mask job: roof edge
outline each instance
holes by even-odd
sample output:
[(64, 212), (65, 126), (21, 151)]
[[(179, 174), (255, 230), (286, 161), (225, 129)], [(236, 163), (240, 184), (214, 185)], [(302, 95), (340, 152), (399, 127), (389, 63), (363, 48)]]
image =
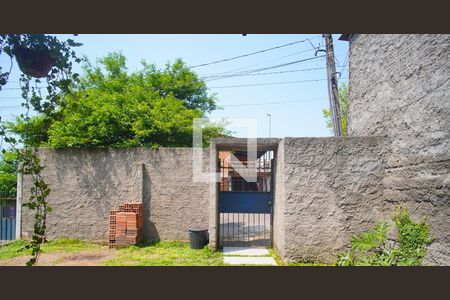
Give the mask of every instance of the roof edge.
[(342, 41), (349, 41), (353, 34), (341, 34), (341, 35), (338, 39)]

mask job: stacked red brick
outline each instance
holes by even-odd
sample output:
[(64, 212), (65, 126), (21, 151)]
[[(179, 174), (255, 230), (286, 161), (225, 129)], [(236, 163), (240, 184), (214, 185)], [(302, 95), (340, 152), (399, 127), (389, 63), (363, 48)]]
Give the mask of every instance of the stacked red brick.
[(134, 245), (140, 242), (142, 238), (142, 226), (143, 222), (142, 217), (143, 206), (142, 203), (126, 203), (119, 206), (119, 210), (111, 210), (110, 217), (109, 247)]

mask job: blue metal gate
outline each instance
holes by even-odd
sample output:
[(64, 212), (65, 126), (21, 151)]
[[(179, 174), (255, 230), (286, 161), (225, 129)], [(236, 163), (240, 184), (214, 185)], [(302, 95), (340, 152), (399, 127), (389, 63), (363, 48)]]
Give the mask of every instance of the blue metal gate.
[(238, 170), (230, 162), (231, 153), (241, 161), (242, 165), (246, 166), (252, 162), (248, 162), (246, 152), (219, 151), (221, 180), (219, 184), (219, 224), (218, 239), (220, 248), (227, 247), (270, 247), (272, 244), (272, 223), (273, 225), (272, 212), (273, 203), (272, 180), (273, 151), (265, 151), (257, 154), (257, 160), (255, 165), (257, 169), (257, 177), (255, 182), (248, 182), (240, 175)]
[(16, 203), (15, 199), (0, 199), (0, 241), (15, 240), (16, 238)]

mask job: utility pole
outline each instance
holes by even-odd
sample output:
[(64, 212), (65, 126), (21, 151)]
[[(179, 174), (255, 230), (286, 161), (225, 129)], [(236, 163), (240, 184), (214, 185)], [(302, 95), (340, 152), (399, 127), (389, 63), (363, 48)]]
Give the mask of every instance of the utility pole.
[(326, 58), (328, 81), (329, 98), (330, 104), (330, 109), (333, 126), (334, 136), (338, 137), (342, 136), (341, 120), (340, 111), (340, 106), (338, 96), (338, 90), (336, 74), (335, 59), (334, 54), (332, 34), (322, 34), (325, 40), (326, 48)]
[(271, 114), (267, 114), (267, 115), (269, 122), (269, 139), (271, 136)]

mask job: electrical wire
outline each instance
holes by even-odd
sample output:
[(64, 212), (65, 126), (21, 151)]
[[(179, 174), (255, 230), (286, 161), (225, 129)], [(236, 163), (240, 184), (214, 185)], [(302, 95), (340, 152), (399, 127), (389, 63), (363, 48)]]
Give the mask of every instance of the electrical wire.
[(224, 77), (221, 76), (217, 78), (207, 79), (203, 80), (206, 81), (212, 81), (217, 80), (230, 78), (234, 77), (251, 76), (273, 75), (279, 74), (290, 73), (316, 70), (326, 69), (326, 67), (316, 67), (318, 68), (298, 69), (290, 70), (273, 72), (257, 73), (243, 74), (239, 74), (231, 75)]
[(309, 80), (304, 80), (294, 81), (276, 82), (264, 83), (254, 84), (234, 85), (221, 86), (209, 87), (211, 89), (230, 88), (242, 87), (259, 86), (272, 85), (285, 84), (289, 84), (300, 83), (311, 82), (326, 81), (329, 79), (313, 79)]
[[(247, 71), (246, 72), (238, 73), (239, 75), (246, 74), (254, 73), (266, 70), (268, 70), (282, 67), (299, 63), (311, 60), (321, 58), (326, 56), (324, 55), (320, 56), (316, 56), (305, 59), (300, 60), (282, 64), (278, 65), (261, 68)], [(225, 88), (232, 87), (251, 86), (272, 85), (280, 84), (295, 83), (305, 82), (322, 81), (327, 79), (322, 79), (318, 80), (316, 79), (314, 80), (309, 80), (297, 81), (285, 82), (265, 83), (257, 84), (241, 85), (233, 86), (229, 86), (209, 87), (212, 88)], [(39, 90), (42, 87), (38, 87)], [(9, 88), (12, 89), (16, 89), (14, 88)]]
[(0, 107), (0, 111), (5, 111), (5, 109), (17, 108), (21, 108), (24, 107), (20, 105), (17, 105), (13, 106), (8, 106)]
[(17, 97), (0, 97), (0, 101), (7, 99), (24, 99), (20, 97), (15, 96)]
[[(225, 79), (234, 77), (253, 76), (272, 75), (282, 74), (289, 73), (301, 72), (305, 71), (322, 70), (327, 68), (325, 67), (317, 67), (317, 68), (297, 69), (282, 71), (272, 72), (258, 73), (244, 74), (240, 74), (232, 75), (222, 78), (222, 77), (210, 79), (206, 79), (203, 81), (212, 81), (221, 79)], [(340, 67), (342, 66), (337, 66)]]
[(300, 100), (284, 101), (274, 102), (254, 103), (236, 104), (225, 105), (221, 105), (221, 107), (238, 107), (255, 106), (274, 105), (282, 104), (297, 103), (302, 102), (321, 101), (325, 101), (327, 100), (326, 97), (321, 97), (323, 98), (304, 99)]
[(349, 57), (349, 53), (347, 50), (347, 54), (344, 61), (343, 65), (342, 65), (340, 70), (339, 72), (339, 76), (338, 80), (340, 80), (342, 75), (342, 73), (347, 66), (347, 64), (346, 66)]
[(266, 64), (271, 62), (276, 61), (289, 57), (294, 56), (299, 54), (304, 53), (311, 51), (315, 51), (315, 49), (309, 49), (305, 50), (297, 52), (287, 55), (273, 59), (258, 63), (249, 65), (234, 69), (224, 72), (218, 73), (211, 75), (202, 75), (199, 77), (205, 77), (222, 75), (231, 73), (237, 71), (260, 65)]
[[(282, 64), (265, 67), (257, 69), (250, 70), (233, 74), (225, 75), (224, 75), (219, 78), (224, 78), (233, 77), (237, 75), (241, 75), (259, 72), (274, 69), (283, 67), (308, 61), (325, 57), (325, 55), (321, 55), (323, 56), (316, 56), (300, 60), (290, 62)], [(207, 81), (207, 78), (201, 78), (206, 81)], [(216, 78), (218, 77), (214, 77), (212, 78)]]
[(214, 61), (197, 65), (192, 66), (189, 68), (193, 68), (202, 67), (206, 66), (223, 62), (225, 62), (237, 59), (254, 55), (277, 49), (301, 43), (308, 41), (312, 39), (308, 38), (309, 39), (305, 39), (278, 46), (273, 47), (261, 50), (254, 52), (228, 58)]

